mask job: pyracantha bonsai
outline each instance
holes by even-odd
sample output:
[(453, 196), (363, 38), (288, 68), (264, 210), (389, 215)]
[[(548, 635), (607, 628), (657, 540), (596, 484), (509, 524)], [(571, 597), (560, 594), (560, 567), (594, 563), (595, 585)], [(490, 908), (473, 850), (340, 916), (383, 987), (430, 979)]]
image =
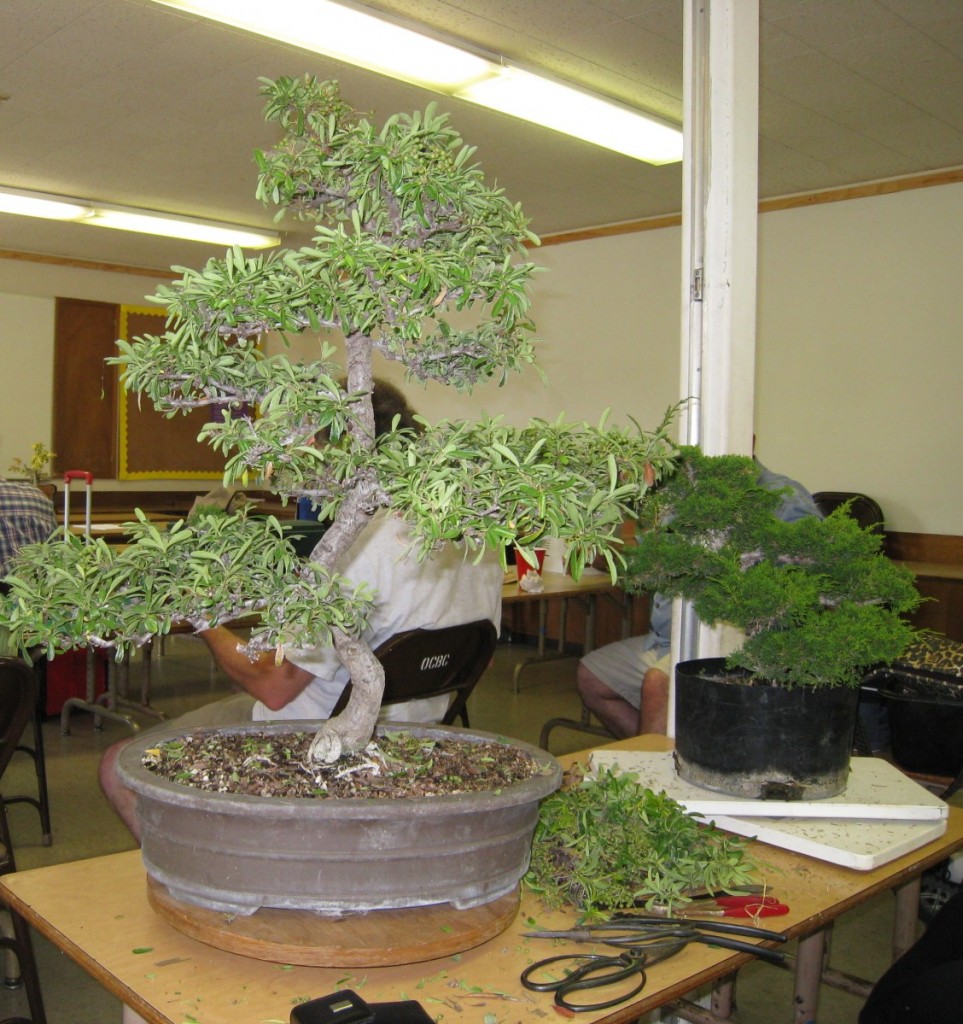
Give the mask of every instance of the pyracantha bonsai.
[[(123, 385), (170, 415), (209, 405), (223, 412), (200, 436), (225, 456), (225, 484), (254, 480), (286, 499), (309, 496), (331, 525), (306, 562), (298, 561), (273, 518), (206, 515), (161, 532), (140, 516), (133, 544), (119, 554), (100, 541), (75, 539), (25, 550), (9, 580), (13, 592), (3, 615), (21, 646), (113, 645), (119, 654), (184, 620), (200, 630), (256, 611), (262, 620), (247, 645), (250, 653), (332, 643), (352, 675), (353, 693), (345, 711), (322, 726), (311, 751), (322, 761), (362, 748), (372, 734), (383, 689), (383, 673), (363, 635), (372, 595), (340, 578), (336, 567), (378, 508), (385, 508), (408, 523), (419, 557), (446, 540), (466, 547), (466, 557), (513, 543), (526, 551), (546, 533), (564, 539), (574, 575), (600, 551), (615, 574), (621, 523), (639, 512), (650, 487), (670, 472), (676, 454), (665, 422), (652, 433), (538, 421), (517, 429), (496, 420), (426, 423), (420, 433), (396, 428), (376, 441), (371, 400), (374, 354), (403, 365), (409, 380), (442, 382), (462, 391), (530, 365), (535, 351), (527, 290), (534, 270), (527, 247), (535, 242), (520, 209), (487, 183), (458, 134), (432, 106), (423, 113), (393, 115), (381, 126), (349, 109), (334, 83), (305, 78), (263, 81), (267, 119), (281, 126), (282, 140), (270, 151), (256, 153), (259, 197), (284, 213), (316, 222), (311, 246), (249, 257), (236, 248), (198, 270), (175, 268), (183, 276), (153, 297), (167, 310), (166, 332), (119, 344)], [(333, 346), (321, 341), (318, 361), (304, 363), (263, 352), (263, 338), (337, 330), (345, 339), (345, 366), (333, 362)]]

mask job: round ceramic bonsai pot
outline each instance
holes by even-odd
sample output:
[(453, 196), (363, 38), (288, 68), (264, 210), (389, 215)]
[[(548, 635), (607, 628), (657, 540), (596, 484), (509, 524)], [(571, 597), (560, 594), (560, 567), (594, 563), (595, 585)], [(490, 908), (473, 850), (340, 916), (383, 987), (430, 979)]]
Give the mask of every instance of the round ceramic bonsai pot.
[(727, 669), (723, 658), (708, 658), (679, 663), (676, 667), (675, 763), (679, 775), (688, 782), (729, 795), (758, 799), (801, 800), (823, 799), (836, 795), (846, 789), (857, 712), (858, 690), (846, 687), (785, 687), (750, 683), (747, 674)]
[[(524, 781), (493, 791), (434, 797), (321, 799), (264, 797), (206, 792), (161, 778), (142, 765), (144, 750), (185, 734), (181, 728), (135, 737), (122, 753), (117, 767), (122, 781), (136, 793), (142, 832), (142, 855), (149, 876), (166, 887), (173, 898), (218, 911), (247, 915), (263, 907), (306, 910), (332, 915), (448, 903), (461, 910), (494, 901), (514, 889), (528, 866), (539, 801), (561, 785), (561, 767), (548, 753), (528, 744), (510, 741), (535, 759), (539, 772)], [(415, 736), (459, 739), (469, 742), (507, 742), (493, 734), (449, 727), (405, 726)], [(230, 727), (230, 733), (313, 731), (321, 723), (291, 722)]]

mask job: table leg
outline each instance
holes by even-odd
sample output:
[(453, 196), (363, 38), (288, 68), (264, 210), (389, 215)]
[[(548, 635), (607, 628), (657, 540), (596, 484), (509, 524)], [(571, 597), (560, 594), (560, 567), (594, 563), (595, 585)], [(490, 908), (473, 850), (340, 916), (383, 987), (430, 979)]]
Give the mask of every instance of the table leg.
[(735, 986), (738, 974), (733, 973), (719, 980), (712, 989), (710, 1006), (713, 1014), (721, 1020), (730, 1020), (734, 1007)]
[(538, 601), (539, 608), (538, 642), (536, 655), (518, 662), (515, 666), (513, 674), (513, 693), (518, 694), (521, 673), (529, 666), (551, 660), (575, 657), (565, 652), (567, 617), (569, 594), (558, 597), (560, 604), (559, 637), (557, 652), (546, 653), (548, 607), (549, 601), (546, 597)]
[(893, 954), (894, 960), (903, 955), (917, 940), (917, 925), (921, 884), (921, 875), (917, 876), (894, 890), (896, 904), (895, 909), (893, 944)]
[[(145, 707), (149, 706), (151, 685), (152, 665), (153, 641), (149, 640), (142, 646), (141, 691), (141, 704)], [(163, 634), (160, 639), (163, 640)]]
[(831, 930), (831, 925), (799, 940), (796, 959), (794, 994), (794, 1024), (815, 1024), (819, 993), (824, 964), (824, 957), (827, 934)]
[(597, 603), (595, 595), (589, 595), (585, 603), (586, 614), (583, 644), (583, 654), (588, 654), (594, 649), (595, 643), (596, 622), (597, 614)]

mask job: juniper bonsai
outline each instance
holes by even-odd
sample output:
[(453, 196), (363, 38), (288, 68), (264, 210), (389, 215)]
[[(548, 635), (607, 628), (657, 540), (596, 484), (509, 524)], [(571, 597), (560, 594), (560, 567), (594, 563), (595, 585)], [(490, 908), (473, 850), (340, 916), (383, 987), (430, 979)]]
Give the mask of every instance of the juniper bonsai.
[(751, 458), (730, 455), (708, 456), (695, 447), (682, 448), (679, 470), (651, 496), (637, 546), (627, 549), (623, 586), (632, 591), (655, 591), (690, 599), (700, 620), (708, 624), (728, 623), (745, 631), (745, 644), (728, 658), (729, 667), (747, 669), (753, 678), (791, 686), (857, 686), (868, 667), (896, 659), (914, 636), (914, 630), (901, 618), (920, 602), (910, 571), (891, 562), (881, 551), (882, 536), (860, 527), (842, 508), (822, 520), (812, 515), (788, 524), (775, 516), (781, 495), (757, 485), (758, 467)]
[[(546, 533), (564, 539), (575, 576), (600, 551), (616, 574), (621, 523), (639, 513), (650, 487), (671, 471), (675, 454), (666, 421), (651, 433), (540, 420), (518, 429), (496, 420), (440, 422), (417, 432), (396, 427), (376, 443), (371, 399), (374, 355), (400, 363), (414, 382), (438, 381), (462, 391), (530, 365), (536, 349), (527, 293), (534, 270), (527, 248), (536, 242), (519, 207), (486, 183), (470, 149), (437, 110), (392, 116), (380, 127), (345, 104), (335, 83), (308, 78), (263, 80), (267, 119), (280, 125), (283, 139), (271, 150), (256, 153), (259, 197), (285, 214), (316, 222), (311, 246), (249, 258), (237, 248), (199, 270), (175, 268), (181, 277), (154, 297), (168, 312), (166, 332), (118, 343), (123, 385), (169, 415), (211, 405), (223, 412), (200, 436), (225, 456), (225, 484), (256, 480), (286, 500), (308, 495), (331, 525), (306, 563), (295, 558), (276, 519), (206, 515), (161, 532), (140, 515), (131, 545), (119, 554), (101, 541), (67, 537), (65, 542), (25, 550), (9, 580), (13, 592), (1, 615), (23, 648), (40, 644), (52, 651), (88, 644), (115, 648), (118, 656), (182, 620), (201, 630), (256, 611), (262, 619), (247, 645), (249, 653), (332, 644), (350, 672), (354, 688), (347, 708), (318, 732), (311, 754), (322, 761), (363, 747), (373, 731), (383, 688), (383, 673), (362, 635), (372, 595), (340, 578), (336, 567), (379, 507), (408, 523), (419, 558), (444, 541), (463, 545), (469, 558), (513, 542), (526, 551)], [(263, 352), (262, 339), (331, 329), (345, 338), (345, 367), (334, 362), (332, 345), (321, 341), (318, 361), (304, 363)]]

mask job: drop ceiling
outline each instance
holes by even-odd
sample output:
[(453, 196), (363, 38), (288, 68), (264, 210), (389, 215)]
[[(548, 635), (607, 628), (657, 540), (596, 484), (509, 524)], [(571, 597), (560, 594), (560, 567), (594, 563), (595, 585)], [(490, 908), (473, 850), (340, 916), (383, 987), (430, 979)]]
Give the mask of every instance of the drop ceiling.
[[(142, 0), (2, 0), (0, 21), (0, 184), (251, 225), (270, 226), (271, 214), (254, 199), (253, 149), (269, 147), (275, 135), (262, 119), (257, 77), (308, 73), (340, 79), (347, 100), (377, 116), (425, 107), (431, 94), (297, 49), (188, 17)], [(963, 3), (958, 0), (761, 0), (760, 196), (766, 198), (963, 166)], [(368, 7), (548, 72), (679, 122), (682, 96), (682, 0), (370, 0)], [(680, 208), (681, 166), (654, 167), (454, 100), (444, 100), (453, 122), (477, 151), (487, 175), (523, 206), (537, 234), (547, 235), (677, 212)], [(0, 250), (151, 268), (202, 261), (220, 250), (207, 246), (82, 226), (0, 215)], [(286, 244), (301, 244), (305, 237), (290, 225)]]

